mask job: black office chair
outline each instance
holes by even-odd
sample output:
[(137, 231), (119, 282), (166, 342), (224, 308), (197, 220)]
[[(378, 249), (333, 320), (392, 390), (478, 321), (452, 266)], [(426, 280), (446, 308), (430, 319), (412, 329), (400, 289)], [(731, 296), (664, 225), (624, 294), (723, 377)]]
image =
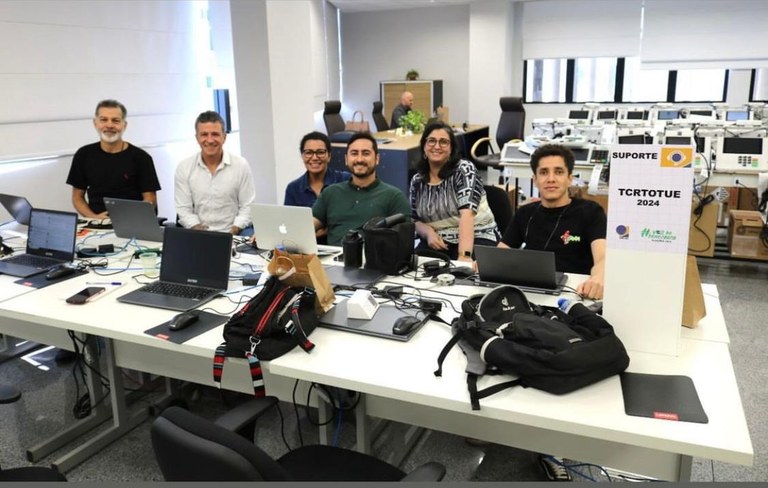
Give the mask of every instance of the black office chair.
[[(479, 170), (486, 170), (490, 167), (499, 168), (501, 155), (500, 151), (504, 144), (512, 140), (518, 139), (522, 140), (524, 136), (525, 118), (525, 111), (521, 97), (500, 97), (500, 106), (502, 111), (497, 128), (495, 140), (497, 145), (497, 150), (493, 153), (493, 147), (491, 143), (491, 138), (482, 138), (475, 142), (470, 151), (471, 157), (475, 164)], [(484, 155), (477, 154), (483, 144), (487, 144), (491, 150), (490, 154)]]
[(156, 458), (166, 481), (421, 481), (440, 481), (445, 473), (445, 467), (436, 463), (427, 463), (408, 474), (374, 457), (353, 451), (324, 445), (304, 446), (293, 450), (276, 460), (253, 444), (253, 427), (257, 418), (278, 402), (275, 397), (266, 397), (245, 403), (228, 412), (214, 423), (178, 407), (169, 407), (154, 422), (151, 429), (151, 439)]
[(342, 106), (340, 101), (336, 100), (324, 101), (325, 109), (324, 107), (323, 118), (326, 128), (327, 133), (332, 142), (347, 142), (354, 132), (345, 130), (345, 123), (340, 113)]
[(496, 222), (498, 228), (502, 236), (511, 222), (513, 215), (513, 209), (507, 192), (503, 189), (495, 186), (485, 185), (484, 187), (486, 194), (488, 204)]
[(389, 126), (383, 113), (383, 105), (381, 101), (374, 101), (373, 104), (372, 116), (376, 126), (378, 132), (389, 130)]

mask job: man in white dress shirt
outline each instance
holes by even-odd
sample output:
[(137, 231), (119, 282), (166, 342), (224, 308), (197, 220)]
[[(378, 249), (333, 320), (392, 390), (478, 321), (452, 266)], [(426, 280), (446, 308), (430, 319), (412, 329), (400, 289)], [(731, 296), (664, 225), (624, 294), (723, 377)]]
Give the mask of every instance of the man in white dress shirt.
[(200, 113), (195, 124), (197, 141), (202, 151), (180, 162), (175, 172), (175, 204), (179, 223), (186, 228), (229, 232), (235, 235), (252, 235), (250, 211), (249, 207), (255, 199), (255, 189), (251, 169), (244, 158), (224, 151), (223, 147), (226, 137), (224, 122), (218, 113), (211, 111)]

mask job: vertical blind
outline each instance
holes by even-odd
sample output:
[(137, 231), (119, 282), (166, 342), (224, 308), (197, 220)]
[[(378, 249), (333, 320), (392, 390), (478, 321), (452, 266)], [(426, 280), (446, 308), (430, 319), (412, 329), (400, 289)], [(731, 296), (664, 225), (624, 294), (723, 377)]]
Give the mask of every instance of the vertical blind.
[(523, 59), (571, 58), (588, 57), (622, 57), (637, 56), (639, 51), (642, 4), (642, 0), (587, 0), (583, 1), (561, 0), (529, 2), (523, 3)]
[(641, 44), (641, 60), (643, 69), (685, 69), (708, 68), (748, 69), (768, 66), (768, 0), (645, 0), (643, 33)]

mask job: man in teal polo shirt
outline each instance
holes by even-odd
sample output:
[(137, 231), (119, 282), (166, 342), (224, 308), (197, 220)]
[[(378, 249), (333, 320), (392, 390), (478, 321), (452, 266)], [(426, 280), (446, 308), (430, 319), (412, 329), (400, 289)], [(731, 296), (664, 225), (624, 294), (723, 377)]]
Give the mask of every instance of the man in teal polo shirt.
[(400, 213), (410, 221), (410, 205), (404, 194), (397, 188), (379, 180), (376, 175), (376, 168), (379, 163), (379, 157), (377, 143), (370, 133), (360, 132), (353, 135), (349, 140), (345, 157), (346, 165), (352, 176), (350, 180), (328, 186), (319, 195), (312, 209), (316, 229), (328, 228), (328, 245), (340, 246), (345, 234), (350, 230), (361, 228), (367, 221), (375, 217), (385, 217)]

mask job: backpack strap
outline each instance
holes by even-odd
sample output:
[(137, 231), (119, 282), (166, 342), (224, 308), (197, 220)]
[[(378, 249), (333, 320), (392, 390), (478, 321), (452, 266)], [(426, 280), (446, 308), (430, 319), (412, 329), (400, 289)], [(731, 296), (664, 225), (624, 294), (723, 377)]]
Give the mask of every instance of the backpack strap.
[[(252, 352), (256, 344), (252, 340), (252, 350), (245, 353), (245, 357), (247, 361), (253, 385), (255, 398), (265, 397), (265, 392), (262, 369), (258, 357)], [(213, 370), (213, 378), (216, 386), (221, 390), (221, 380), (223, 372), (223, 368), (226, 356), (226, 342), (223, 342), (216, 348), (214, 357)]]
[(286, 325), (286, 331), (304, 351), (309, 352), (316, 346), (308, 339), (302, 323), (302, 314), (305, 319), (311, 319), (311, 314), (313, 314), (314, 300), (314, 294), (310, 293), (305, 296), (306, 290), (298, 294), (291, 307), (291, 320)]
[(442, 365), (447, 355), (456, 343), (463, 337), (464, 333), (463, 329), (459, 329), (455, 333), (444, 347), (440, 353), (437, 361), (438, 365), (438, 369), (434, 373), (435, 376), (440, 377), (442, 376)]
[(482, 390), (477, 390), (477, 380), (479, 376), (473, 373), (467, 373), (467, 383), (470, 396), (470, 400), (473, 410), (480, 410), (479, 400), (509, 388), (520, 385), (521, 383), (519, 379), (512, 380), (494, 385), (488, 387)]

